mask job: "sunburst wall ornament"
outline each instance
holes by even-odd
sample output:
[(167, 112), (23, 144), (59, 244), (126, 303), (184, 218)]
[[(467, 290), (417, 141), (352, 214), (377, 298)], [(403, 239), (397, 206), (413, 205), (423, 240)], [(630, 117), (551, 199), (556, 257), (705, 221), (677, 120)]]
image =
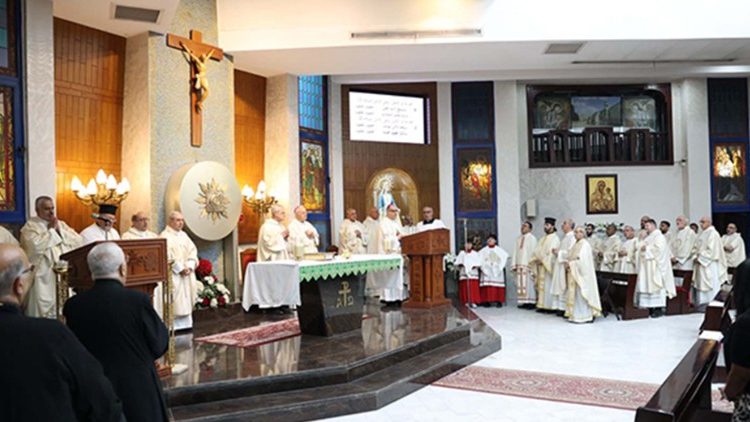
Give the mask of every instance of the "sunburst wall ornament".
[(204, 218), (207, 217), (213, 222), (222, 219), (228, 219), (227, 211), (231, 201), (226, 194), (226, 186), (222, 186), (213, 177), (209, 183), (198, 183), (200, 191), (198, 197), (194, 200), (202, 206), (200, 212), (200, 216)]

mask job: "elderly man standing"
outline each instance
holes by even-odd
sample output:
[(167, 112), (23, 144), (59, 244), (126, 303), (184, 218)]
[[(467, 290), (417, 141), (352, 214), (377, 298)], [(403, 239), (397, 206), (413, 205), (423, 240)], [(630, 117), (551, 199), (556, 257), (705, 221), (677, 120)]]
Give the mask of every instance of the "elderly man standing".
[(290, 259), (289, 250), (287, 240), (290, 236), (289, 230), (283, 225), (286, 215), (284, 208), (277, 204), (270, 208), (271, 218), (266, 220), (261, 227), (258, 236), (258, 251), (257, 258), (258, 262), (285, 260)]
[(617, 229), (615, 225), (609, 224), (606, 229), (607, 238), (602, 247), (599, 253), (601, 258), (600, 271), (612, 272), (616, 270), (618, 256), (622, 243), (617, 233)]
[(175, 317), (174, 322), (174, 330), (191, 329), (193, 324), (192, 312), (197, 296), (195, 269), (198, 264), (197, 247), (183, 229), (185, 224), (183, 215), (177, 211), (173, 211), (169, 216), (167, 226), (159, 236), (167, 240), (168, 258), (173, 261), (172, 270), (173, 275), (172, 284)]
[(149, 217), (144, 212), (140, 211), (131, 216), (131, 227), (126, 232), (122, 234), (122, 239), (126, 240), (139, 239), (149, 239), (159, 237), (156, 233), (149, 230)]
[(434, 211), (432, 207), (425, 206), (422, 211), (423, 220), (418, 223), (416, 227), (416, 232), (419, 232), (436, 229), (447, 228), (445, 224), (434, 216)]
[(57, 321), (23, 316), (21, 309), (34, 280), (34, 267), (20, 248), (14, 245), (0, 244), (0, 345), (0, 359), (4, 363), (2, 371), (3, 392), (0, 396), (0, 421), (92, 421), (115, 422), (122, 420), (122, 406), (100, 364), (66, 327)]
[(366, 230), (363, 224), (357, 220), (357, 212), (355, 208), (351, 208), (346, 211), (346, 217), (341, 226), (339, 233), (339, 244), (341, 253), (358, 254), (363, 254), (366, 252), (365, 247), (365, 242)]
[[(564, 235), (559, 247), (552, 251), (556, 256), (556, 263), (554, 267), (552, 282), (552, 308), (560, 316), (564, 316), (567, 306), (567, 284), (566, 269), (567, 257), (570, 250), (576, 242), (575, 232), (574, 234), (575, 222), (569, 218), (563, 221), (562, 228)], [(591, 247), (587, 249), (591, 252)], [(594, 257), (592, 251), (592, 261)]]
[(708, 304), (715, 296), (723, 282), (727, 281), (728, 277), (726, 256), (725, 255), (720, 236), (712, 224), (710, 217), (704, 216), (699, 220), (702, 230), (696, 244), (696, 256), (694, 264), (694, 276), (693, 280), (694, 296), (694, 301), (699, 307)]
[(294, 256), (298, 255), (297, 251), (301, 251), (300, 255), (318, 252), (318, 247), (320, 243), (319, 234), (315, 228), (307, 219), (307, 211), (304, 206), (300, 205), (294, 209), (295, 219), (288, 225), (289, 236), (288, 241), (290, 249)]
[[(386, 209), (387, 216), (380, 223), (379, 229), (377, 233), (377, 248), (379, 254), (401, 254), (400, 238), (402, 237), (402, 229), (398, 219), (398, 208), (393, 204), (389, 204)], [(399, 305), (405, 296), (403, 281), (403, 275), (399, 273), (399, 277), (389, 277), (389, 272), (378, 272), (376, 273), (370, 273), (373, 277), (372, 285), (374, 289), (379, 291), (380, 299), (390, 305)]]
[(104, 242), (93, 247), (87, 257), (88, 266), (95, 282), (92, 288), (71, 298), (65, 305), (64, 314), (68, 325), (78, 338), (99, 361), (122, 401), (126, 418), (131, 421), (168, 421), (167, 412), (160, 381), (153, 362), (166, 352), (168, 344), (168, 333), (167, 328), (153, 309), (150, 298), (142, 292), (126, 289), (123, 285), (127, 270), (124, 251), (113, 242)]
[(533, 227), (531, 222), (525, 221), (521, 227), (521, 235), (517, 239), (511, 260), (511, 271), (515, 274), (516, 278), (518, 299), (518, 307), (528, 309), (533, 309), (537, 301), (537, 295), (534, 276), (529, 265), (533, 257), (534, 250), (536, 249), (537, 241), (531, 232)]
[(734, 223), (729, 223), (727, 226), (726, 233), (722, 238), (722, 242), (724, 250), (726, 256), (727, 266), (731, 268), (736, 267), (746, 259), (745, 247), (744, 242)]
[(365, 242), (368, 255), (369, 254), (377, 254), (377, 233), (379, 228), (380, 214), (378, 208), (374, 207), (371, 207), (366, 218), (363, 223), (365, 230)]
[(622, 230), (626, 240), (621, 245), (618, 254), (615, 272), (630, 274), (638, 274), (638, 240), (635, 236), (635, 229), (631, 226), (625, 226)]
[(95, 221), (81, 232), (84, 244), (89, 244), (96, 241), (119, 240), (120, 237), (117, 231), (113, 227), (116, 219), (116, 215), (117, 206), (104, 204), (99, 206), (99, 212), (91, 215)]
[(667, 298), (672, 298), (676, 296), (676, 292), (672, 269), (670, 263), (671, 254), (666, 239), (661, 230), (657, 230), (656, 223), (653, 219), (648, 219), (645, 226), (648, 236), (639, 244), (640, 264), (637, 279), (635, 305), (640, 308), (648, 308), (651, 316), (655, 318), (663, 316)]
[(26, 310), (27, 316), (52, 318), (56, 318), (56, 277), (52, 269), (62, 254), (81, 246), (82, 238), (64, 222), (57, 218), (53, 200), (47, 196), (39, 196), (35, 202), (36, 216), (28, 220), (21, 230), (21, 244), (36, 270), (34, 277), (35, 281), (30, 290), (28, 296), (29, 302)]
[(566, 299), (565, 304), (566, 308), (564, 316), (572, 323), (584, 323), (593, 322), (596, 317), (600, 316), (602, 310), (595, 271), (594, 256), (589, 243), (585, 238), (585, 230), (580, 227), (573, 231), (575, 242), (568, 252), (565, 259), (565, 268), (567, 283)]
[(671, 240), (670, 244), (670, 248), (672, 256), (671, 260), (674, 269), (683, 270), (692, 270), (695, 256), (695, 244), (697, 239), (697, 235), (689, 226), (689, 221), (686, 217), (681, 215), (676, 218), (677, 231)]

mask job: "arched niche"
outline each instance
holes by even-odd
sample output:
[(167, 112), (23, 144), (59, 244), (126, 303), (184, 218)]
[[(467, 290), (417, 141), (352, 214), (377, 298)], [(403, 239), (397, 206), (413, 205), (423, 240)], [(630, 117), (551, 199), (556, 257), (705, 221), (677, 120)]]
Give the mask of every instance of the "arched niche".
[(366, 195), (366, 210), (374, 206), (381, 209), (381, 218), (385, 216), (384, 207), (391, 198), (401, 211), (400, 215), (403, 223), (404, 217), (409, 216), (415, 225), (420, 219), (420, 213), (419, 194), (417, 186), (413, 178), (406, 172), (400, 169), (394, 168), (387, 168), (376, 172), (372, 175), (367, 184)]

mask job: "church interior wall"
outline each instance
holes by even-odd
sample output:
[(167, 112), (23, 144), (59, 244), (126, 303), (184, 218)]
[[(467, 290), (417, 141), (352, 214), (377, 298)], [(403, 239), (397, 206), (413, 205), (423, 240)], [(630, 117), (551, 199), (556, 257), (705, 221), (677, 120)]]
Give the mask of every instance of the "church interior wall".
[(273, 192), (279, 203), (288, 210), (288, 219), (292, 218), (290, 209), (300, 204), (300, 176), (299, 153), (298, 108), (298, 93), (297, 76), (285, 74), (271, 77), (267, 79), (266, 92), (266, 119), (264, 160), (270, 164), (264, 167), (264, 176), (267, 183), (268, 194)]

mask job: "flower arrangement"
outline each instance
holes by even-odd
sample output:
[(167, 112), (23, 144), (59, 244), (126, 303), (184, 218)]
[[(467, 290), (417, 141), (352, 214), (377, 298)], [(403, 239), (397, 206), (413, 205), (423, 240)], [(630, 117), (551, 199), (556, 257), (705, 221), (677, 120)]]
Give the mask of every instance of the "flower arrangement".
[(211, 262), (205, 259), (199, 259), (199, 263), (195, 270), (196, 277), (199, 281), (197, 298), (196, 303), (196, 308), (210, 308), (225, 307), (230, 299), (230, 292), (224, 283), (219, 283), (215, 275), (214, 276)]
[(443, 268), (444, 272), (453, 272), (455, 269), (455, 262), (456, 256), (450, 253), (448, 253), (444, 255), (443, 260)]

